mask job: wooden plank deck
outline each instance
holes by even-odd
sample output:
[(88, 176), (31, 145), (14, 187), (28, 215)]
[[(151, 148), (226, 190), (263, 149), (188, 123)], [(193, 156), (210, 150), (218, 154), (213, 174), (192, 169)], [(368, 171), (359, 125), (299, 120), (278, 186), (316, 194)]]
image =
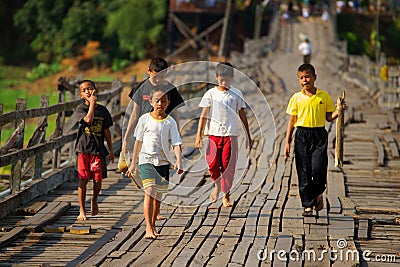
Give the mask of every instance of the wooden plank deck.
[[(204, 161), (198, 152), (189, 153), (187, 164), (188, 172), (183, 176), (172, 176), (170, 191), (164, 198), (161, 207), (162, 220), (157, 221), (157, 228), (162, 235), (155, 240), (144, 240), (143, 194), (129, 179), (116, 172), (116, 164), (109, 166), (109, 178), (105, 179), (99, 199), (100, 214), (83, 222), (78, 222), (77, 181), (74, 177), (49, 194), (39, 197), (18, 212), (3, 218), (0, 223), (5, 232), (0, 232), (0, 266), (235, 266), (396, 266), (393, 262), (367, 262), (357, 257), (347, 260), (338, 257), (331, 260), (326, 253), (332, 248), (346, 255), (355, 251), (360, 252), (371, 251), (371, 256), (394, 256), (396, 261), (400, 263), (400, 209), (400, 160), (393, 144), (399, 144), (400, 132), (377, 128), (378, 123), (387, 120), (388, 113), (380, 110), (375, 101), (363, 90), (345, 82), (325, 64), (332, 36), (316, 17), (305, 21), (300, 19), (282, 28), (280, 48), (267, 58), (262, 58), (246, 67), (235, 66), (246, 73), (248, 66), (257, 65), (257, 80), (272, 112), (270, 116), (264, 102), (259, 100), (260, 92), (243, 89), (244, 96), (256, 113), (249, 120), (256, 144), (247, 156), (242, 138), (240, 142), (240, 155), (237, 174), (232, 192), (233, 207), (224, 209), (220, 200), (212, 205), (208, 199), (212, 188), (212, 180), (207, 176)], [(313, 63), (317, 68), (317, 86), (328, 89), (334, 98), (346, 89), (346, 103), (362, 116), (362, 120), (347, 120), (344, 147), (345, 164), (342, 170), (337, 170), (330, 165), (324, 209), (313, 217), (304, 218), (298, 193), (297, 175), (293, 156), (285, 160), (282, 153), (287, 119), (285, 111), (288, 100), (292, 93), (299, 90), (295, 74), (302, 58), (295, 53), (289, 53), (287, 47), (296, 50), (297, 37), (300, 32), (307, 34), (313, 42), (314, 50)], [(181, 121), (189, 123), (183, 132), (184, 145), (190, 152), (196, 127), (190, 124), (192, 113), (182, 109)], [(72, 234), (71, 229), (86, 229), (78, 227), (86, 227), (90, 233)], [(374, 142), (374, 138), (380, 141), (381, 149)], [(89, 189), (87, 203), (89, 207), (91, 194)], [(44, 231), (46, 225), (50, 229), (64, 229)], [(332, 146), (329, 153), (332, 164)], [(321, 33), (325, 34), (326, 38), (320, 38)], [(327, 124), (327, 129), (334, 129)]]

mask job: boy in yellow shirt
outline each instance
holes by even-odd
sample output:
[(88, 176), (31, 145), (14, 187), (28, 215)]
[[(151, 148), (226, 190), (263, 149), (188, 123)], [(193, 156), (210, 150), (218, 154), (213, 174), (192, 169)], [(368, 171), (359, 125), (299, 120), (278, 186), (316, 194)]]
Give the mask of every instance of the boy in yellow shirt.
[(294, 129), (297, 128), (295, 135), (294, 146), (294, 152), (296, 163), (296, 169), (298, 174), (299, 190), (301, 201), (304, 208), (303, 216), (312, 216), (312, 208), (319, 212), (323, 207), (323, 199), (322, 195), (326, 188), (328, 159), (327, 154), (327, 148), (328, 134), (325, 128), (325, 121), (331, 122), (338, 117), (338, 112), (329, 93), (314, 86), (317, 76), (314, 67), (310, 64), (302, 64), (298, 69), (297, 73), (299, 82), (302, 88), (300, 92), (295, 93), (290, 100), (286, 111), (290, 116), (287, 128), (284, 152), (285, 157), (289, 157), (290, 153), (290, 146)]

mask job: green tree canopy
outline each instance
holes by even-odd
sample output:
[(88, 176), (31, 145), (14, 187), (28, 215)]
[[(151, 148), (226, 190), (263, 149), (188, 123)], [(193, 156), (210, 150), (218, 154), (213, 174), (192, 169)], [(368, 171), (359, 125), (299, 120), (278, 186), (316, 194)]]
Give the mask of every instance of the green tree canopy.
[(120, 49), (129, 53), (129, 57), (133, 58), (137, 57), (141, 58), (145, 56), (145, 47), (147, 43), (156, 44), (164, 27), (163, 22), (166, 15), (166, 1), (160, 0), (145, 1), (135, 0), (129, 0), (108, 15), (107, 26), (105, 31), (106, 35), (110, 37), (116, 34), (118, 37)]
[(82, 47), (86, 45), (88, 41), (100, 41), (102, 52), (109, 54), (109, 59), (116, 56), (131, 59), (145, 57), (146, 45), (156, 45), (160, 39), (166, 15), (166, 1), (160, 0), (96, 0), (92, 1), (78, 0), (27, 0), (21, 9), (14, 14), (14, 23), (30, 36), (30, 47), (36, 54), (37, 60), (41, 62), (60, 62), (63, 58), (77, 55)]

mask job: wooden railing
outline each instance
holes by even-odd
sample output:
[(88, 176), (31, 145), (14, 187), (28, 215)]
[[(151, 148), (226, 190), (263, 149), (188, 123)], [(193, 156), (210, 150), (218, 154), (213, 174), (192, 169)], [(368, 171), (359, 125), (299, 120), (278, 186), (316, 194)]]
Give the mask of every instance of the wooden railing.
[(344, 77), (348, 79), (350, 82), (355, 83), (366, 91), (372, 96), (376, 96), (379, 104), (382, 108), (391, 110), (400, 108), (400, 65), (387, 65), (385, 57), (383, 55), (378, 63), (371, 60), (365, 55), (360, 56), (347, 54), (346, 43), (338, 41), (337, 43), (333, 45), (330, 51), (329, 60), (328, 64), (339, 72), (345, 73)]
[[(83, 100), (79, 98), (78, 81), (68, 81), (61, 77), (58, 84), (59, 96), (59, 104), (49, 106), (49, 96), (42, 96), (40, 108), (26, 109), (27, 99), (16, 99), (16, 110), (3, 114), (3, 107), (0, 103), (0, 138), (2, 128), (13, 127), (13, 132), (0, 148), (0, 167), (11, 165), (11, 173), (9, 177), (9, 187), (0, 194), (0, 218), (20, 205), (41, 194), (45, 193), (64, 182), (75, 174), (75, 157), (74, 146), (78, 128), (78, 121), (75, 116), (75, 108)], [(99, 90), (98, 101), (107, 107), (113, 117), (114, 125), (111, 130), (113, 141), (117, 147), (121, 136), (121, 120), (123, 113), (120, 106), (120, 97), (123, 87), (121, 82), (117, 80), (112, 82), (95, 82)], [(37, 125), (27, 144), (24, 144), (25, 134), (25, 126), (28, 119), (38, 119)], [(48, 116), (56, 114), (55, 129), (47, 138)]]

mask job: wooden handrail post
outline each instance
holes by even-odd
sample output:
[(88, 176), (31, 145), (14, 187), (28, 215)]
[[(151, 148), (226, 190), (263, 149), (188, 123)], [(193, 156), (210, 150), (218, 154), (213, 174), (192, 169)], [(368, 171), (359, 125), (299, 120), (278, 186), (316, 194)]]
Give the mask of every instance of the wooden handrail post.
[[(63, 133), (63, 129), (65, 118), (65, 112), (61, 112), (57, 114), (56, 124), (56, 128), (54, 134), (54, 138), (61, 136)], [(52, 169), (56, 169), (60, 168), (60, 164), (61, 148), (58, 148), (53, 151), (53, 156)], [(66, 99), (66, 91), (64, 87), (59, 87), (59, 103), (64, 103)]]
[(338, 112), (338, 116), (336, 122), (336, 135), (335, 154), (335, 167), (339, 167), (342, 168), (343, 166), (343, 146), (344, 126), (344, 115), (343, 106), (345, 98), (345, 93), (344, 90), (342, 94), (337, 100), (338, 108), (337, 106)]
[[(110, 99), (109, 106), (108, 108), (112, 115), (120, 111), (121, 109), (121, 94), (118, 94), (118, 95)], [(112, 131), (113, 135), (112, 138), (114, 138), (120, 134), (118, 134), (116, 133), (116, 129), (122, 129), (122, 127), (123, 117), (119, 117), (118, 121), (114, 121), (113, 129)], [(118, 80), (114, 80), (111, 85), (111, 89), (112, 91), (122, 87), (122, 83)]]
[[(70, 162), (74, 162), (76, 158), (75, 149), (75, 142), (71, 142), (69, 146), (69, 160)], [(75, 92), (72, 97), (73, 97), (74, 100), (76, 100), (80, 99), (80, 92), (79, 88), (76, 87), (75, 90)], [(75, 110), (72, 111), (75, 112)]]
[[(17, 161), (12, 163), (12, 167), (10, 179), (10, 188), (11, 194), (15, 194), (16, 193), (20, 190), (20, 186), (22, 170), (22, 164), (21, 159)], [(22, 124), (23, 126), (15, 144), (14, 148), (18, 150), (23, 148), (24, 142), (25, 119), (23, 119), (17, 115), (17, 117), (15, 121), (15, 129), (16, 129)], [(22, 111), (26, 110), (26, 99), (17, 98), (16, 101), (16, 111)]]
[[(33, 179), (37, 179), (41, 177), (42, 176), (43, 166), (43, 158), (44, 154), (42, 153), (38, 154), (35, 158), (35, 165), (34, 170)], [(38, 127), (40, 129), (37, 129), (40, 134), (38, 142), (41, 143), (45, 143), (47, 124), (47, 116), (44, 116), (39, 118)], [(45, 108), (49, 106), (49, 96), (43, 95), (42, 94), (40, 106), (41, 108)]]

